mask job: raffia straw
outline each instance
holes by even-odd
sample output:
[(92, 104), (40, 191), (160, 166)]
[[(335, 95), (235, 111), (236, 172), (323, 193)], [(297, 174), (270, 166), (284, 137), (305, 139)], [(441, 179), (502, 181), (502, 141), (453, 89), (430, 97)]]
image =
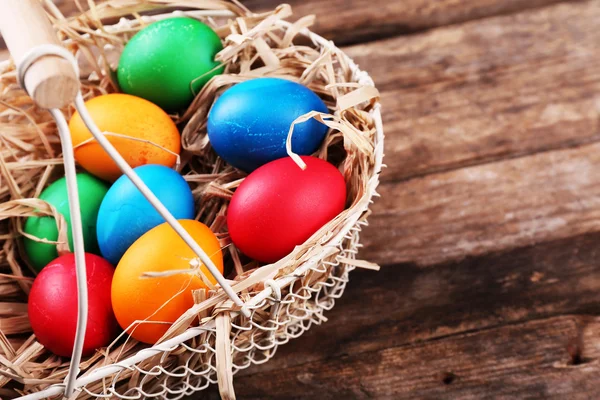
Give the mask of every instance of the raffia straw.
[[(282, 290), (282, 296), (296, 295), (281, 300), (281, 305), (273, 309), (266, 300), (254, 308), (252, 321), (238, 315), (228, 322), (229, 311), (236, 311), (218, 286), (193, 291), (194, 305), (170, 326), (161, 341), (177, 336), (193, 326), (207, 326), (219, 322), (218, 347), (225, 350), (230, 338), (232, 362), (226, 369), (247, 363), (247, 354), (237, 351), (259, 343), (271, 343), (289, 331), (285, 315), (303, 316), (318, 324), (324, 320), (316, 305), (304, 300), (333, 274), (342, 278), (346, 267), (377, 269), (375, 265), (355, 258), (329, 243), (349, 220), (364, 221), (368, 214), (361, 211), (370, 202), (366, 187), (374, 174), (375, 123), (371, 114), (379, 93), (373, 87), (356, 83), (346, 58), (335, 47), (322, 48), (298, 39), (315, 21), (313, 16), (303, 17), (286, 28), (279, 22), (291, 15), (291, 7), (283, 5), (270, 12), (251, 14), (240, 3), (217, 0), (121, 0), (101, 2), (81, 1), (80, 5), (89, 8), (79, 16), (65, 18), (50, 0), (43, 0), (60, 35), (82, 63), (82, 93), (85, 100), (116, 91), (117, 85), (111, 72), (126, 41), (150, 20), (139, 15), (165, 8), (188, 7), (202, 9), (200, 19), (213, 26), (223, 41), (225, 47), (216, 57), (225, 68), (224, 74), (214, 77), (201, 89), (188, 109), (171, 117), (182, 129), (182, 148), (179, 170), (190, 185), (197, 205), (197, 219), (209, 226), (220, 240), (234, 289), (246, 302), (265, 288), (265, 282), (294, 274), (299, 266), (314, 262), (314, 267)], [(314, 155), (332, 162), (340, 169), (347, 182), (347, 209), (287, 256), (275, 263), (258, 268), (258, 263), (243, 259), (231, 242), (227, 232), (226, 217), (229, 200), (246, 175), (228, 165), (212, 151), (206, 132), (207, 115), (216, 98), (234, 84), (261, 76), (278, 77), (302, 83), (319, 95), (328, 106), (330, 114), (310, 113), (295, 121), (294, 125), (312, 118), (328, 126), (329, 131), (322, 145)], [(61, 382), (67, 374), (68, 360), (50, 354), (34, 338), (27, 320), (26, 299), (32, 282), (33, 272), (26, 263), (22, 248), (23, 224), (28, 216), (53, 216), (58, 223), (61, 251), (68, 251), (66, 220), (49, 204), (37, 198), (43, 189), (63, 175), (60, 145), (55, 125), (48, 113), (37, 108), (17, 85), (14, 64), (0, 69), (0, 396), (37, 392), (50, 384)], [(181, 347), (150, 358), (137, 366), (88, 385), (78, 398), (94, 398), (97, 393), (123, 393), (136, 387), (164, 390), (167, 374), (157, 376), (145, 373), (159, 367), (170, 372), (183, 365), (195, 371), (208, 369), (207, 376), (214, 373), (214, 349), (217, 344), (214, 329), (204, 332), (188, 344), (197, 350), (206, 346), (206, 352), (194, 353)], [(82, 361), (82, 376), (131, 356), (146, 346), (123, 334), (123, 338)], [(109, 18), (114, 22), (123, 16), (133, 21), (106, 27), (100, 20)], [(198, 265), (180, 273), (197, 273), (208, 282)], [(343, 246), (355, 246), (353, 235), (343, 240)], [(272, 350), (252, 354), (269, 359)], [(288, 148), (291, 152), (292, 125), (288, 138)], [(74, 109), (66, 108), (64, 114), (71, 117)], [(239, 330), (232, 325), (253, 327)], [(150, 266), (145, 276), (152, 275)]]
[(233, 386), (232, 359), (231, 343), (230, 341), (231, 327), (230, 316), (229, 312), (224, 312), (217, 315), (216, 320), (216, 352), (217, 356), (216, 365), (219, 371), (218, 375), (218, 384), (220, 395), (223, 400), (235, 400), (235, 396)]

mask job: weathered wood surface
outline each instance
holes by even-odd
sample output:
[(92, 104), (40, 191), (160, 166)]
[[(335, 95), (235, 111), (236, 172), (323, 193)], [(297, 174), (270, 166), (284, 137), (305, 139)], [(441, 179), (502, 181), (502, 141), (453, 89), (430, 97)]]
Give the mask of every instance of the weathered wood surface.
[[(578, 330), (549, 335), (547, 328), (533, 340), (527, 341), (530, 352), (515, 351), (513, 343), (528, 337), (529, 321), (550, 321), (534, 323), (536, 327), (547, 325), (553, 331), (557, 316), (597, 314), (600, 295), (599, 232), (497, 254), (493, 254), (425, 269), (408, 264), (390, 266), (377, 273), (361, 271), (354, 272), (347, 292), (327, 316), (330, 321), (313, 329), (295, 343), (282, 347), (271, 362), (240, 372), (234, 381), (239, 398), (337, 398), (369, 398), (359, 392), (366, 387), (371, 398), (501, 398), (509, 395), (498, 389), (510, 378), (514, 397), (546, 398), (560, 385), (560, 393), (553, 393), (556, 398), (592, 398), (599, 389), (591, 384), (581, 393), (579, 372), (559, 369), (540, 372), (540, 354), (563, 366), (573, 360), (584, 363), (585, 376), (589, 378), (600, 371), (597, 363), (600, 334), (595, 327), (583, 346), (577, 344)], [(453, 345), (457, 337), (464, 347), (459, 353), (438, 350)], [(460, 375), (451, 385), (443, 385), (445, 371)], [(385, 355), (392, 357), (375, 368), (371, 360)], [(505, 327), (516, 327), (510, 338), (500, 339), (506, 332)], [(506, 368), (503, 378), (488, 376)], [(535, 378), (543, 390), (529, 386)], [(494, 346), (494, 355), (481, 349)], [(396, 382), (395, 374), (400, 375), (407, 382)], [(339, 370), (339, 381), (331, 378)], [(321, 370), (326, 371), (322, 379), (318, 376)]]
[(429, 32), (350, 47), (344, 50), (370, 72), (383, 94), (386, 135), (386, 163), (389, 167), (382, 178), (387, 181), (404, 179), (436, 171), (461, 168), (466, 166), (586, 143), (599, 139), (598, 123), (600, 80), (598, 44), (600, 40), (600, 2), (584, 2), (563, 4), (437, 29)]
[[(598, 295), (600, 182), (594, 171), (599, 168), (598, 115), (597, 31), (600, 14), (600, 1), (561, 4), (346, 48), (347, 52), (372, 73), (384, 95), (387, 169), (383, 175), (382, 196), (375, 204), (370, 227), (365, 230), (362, 256), (388, 266), (378, 275), (360, 271), (353, 277), (347, 294), (328, 315), (330, 320), (280, 351), (271, 362), (240, 373), (234, 382), (240, 399), (324, 398), (425, 398), (429, 399), (536, 398), (592, 399), (600, 397), (599, 367)], [(576, 341), (579, 335), (585, 335), (584, 346)]]
[(375, 214), (369, 219), (370, 225), (363, 235), (365, 248), (361, 256), (383, 264), (406, 262), (415, 262), (422, 265), (430, 265), (449, 260), (522, 246), (599, 230), (600, 226), (600, 155), (600, 144), (595, 143), (584, 146), (540, 153), (534, 155), (429, 175), (397, 184), (390, 183), (382, 185), (379, 190), (382, 197), (374, 206)]
[(501, 325), (519, 323), (534, 319), (542, 319), (565, 314), (596, 313), (600, 299), (600, 245), (600, 233), (594, 233), (495, 254), (439, 265), (434, 268), (423, 269), (413, 264), (402, 264), (385, 267), (378, 273), (358, 271), (352, 273), (348, 291), (337, 303), (335, 308), (327, 314), (328, 322), (310, 331), (301, 340), (303, 349), (300, 353), (295, 345), (281, 347), (273, 361), (256, 367), (250, 372), (239, 372), (243, 375), (261, 373), (339, 357), (349, 354), (357, 354), (410, 345), (411, 343), (438, 340), (463, 332), (479, 331)]
[[(290, 0), (296, 15), (318, 14), (316, 31), (346, 46), (344, 50), (373, 75), (383, 97), (386, 138), (386, 169), (369, 228), (365, 229), (361, 256), (384, 265), (381, 272), (354, 271), (347, 293), (327, 316), (330, 320), (282, 348), (271, 362), (242, 371), (233, 382), (240, 399), (337, 399), (341, 398), (428, 399), (546, 398), (600, 399), (600, 182), (600, 134), (598, 124), (600, 113), (600, 32), (600, 1), (512, 0), (414, 0), (394, 1)], [(257, 10), (272, 8), (277, 2), (269, 0), (249, 0), (242, 3)], [(68, 14), (75, 3), (65, 0), (59, 5)], [(218, 397), (214, 387), (205, 396)]]
[[(442, 28), (426, 34), (376, 43), (350, 48), (349, 52), (367, 60), (369, 51), (385, 53), (391, 42), (402, 41), (391, 48), (401, 49), (391, 54), (414, 51), (425, 56), (409, 55), (414, 66), (389, 69), (399, 73), (389, 81), (380, 73), (382, 62), (373, 62), (374, 75), (383, 77), (384, 104), (393, 104), (386, 116), (386, 163), (391, 167), (383, 174), (385, 183), (381, 188), (382, 199), (375, 204), (371, 227), (366, 230), (363, 256), (381, 263), (415, 262), (426, 265), (575, 235), (599, 229), (599, 181), (594, 171), (598, 162), (598, 135), (600, 75), (595, 67), (598, 41), (596, 26), (600, 23), (600, 1), (573, 4), (561, 4), (519, 14), (468, 23), (463, 27)], [(445, 53), (448, 60), (442, 69), (463, 72), (436, 73), (435, 62), (421, 60)], [(403, 88), (411, 75), (416, 88)], [(430, 173), (436, 170), (450, 170), (442, 173)], [(442, 50), (432, 49), (437, 42)], [(400, 60), (387, 65), (401, 65)]]
[[(251, 374), (237, 377), (236, 386), (243, 399), (438, 399), (442, 398), (463, 399), (507, 399), (518, 398), (593, 399), (598, 395), (598, 337), (600, 333), (600, 320), (594, 316), (562, 316), (451, 336), (444, 339), (361, 353), (346, 354), (335, 358), (272, 371), (263, 375)], [(584, 349), (580, 355), (576, 353), (579, 336)]]
[[(378, 0), (289, 0), (285, 2), (292, 6), (296, 17), (313, 14), (320, 17), (314, 30), (341, 45), (345, 45), (413, 32), (444, 25), (454, 24), (493, 15), (503, 14), (530, 8), (534, 8), (558, 2), (558, 0), (446, 0), (404, 0), (400, 1)], [(253, 10), (271, 9), (277, 1), (269, 0), (244, 0), (243, 3)]]

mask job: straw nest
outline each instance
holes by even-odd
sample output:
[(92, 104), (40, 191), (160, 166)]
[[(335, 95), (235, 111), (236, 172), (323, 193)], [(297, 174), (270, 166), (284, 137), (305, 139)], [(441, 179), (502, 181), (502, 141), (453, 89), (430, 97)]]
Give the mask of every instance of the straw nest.
[[(252, 308), (252, 318), (229, 313), (234, 307), (218, 287), (195, 292), (196, 305), (177, 321), (161, 341), (175, 337), (193, 326), (210, 327), (203, 333), (138, 365), (89, 384), (78, 394), (82, 398), (103, 394), (118, 397), (137, 394), (141, 397), (173, 397), (194, 392), (215, 381), (216, 371), (220, 372), (221, 393), (232, 396), (230, 373), (270, 358), (277, 346), (325, 319), (322, 314), (343, 291), (349, 270), (358, 267), (376, 268), (368, 262), (355, 260), (359, 225), (366, 220), (368, 203), (377, 184), (382, 150), (373, 111), (379, 95), (373, 86), (357, 83), (356, 68), (334, 45), (325, 47), (311, 40), (306, 30), (314, 21), (313, 17), (304, 17), (289, 25), (280, 21), (291, 16), (290, 6), (283, 5), (269, 13), (253, 14), (238, 3), (214, 0), (181, 1), (157, 0), (125, 0), (88, 5), (90, 9), (75, 17), (66, 19), (49, 0), (43, 2), (61, 38), (77, 57), (81, 67), (82, 92), (85, 99), (118, 90), (113, 74), (121, 51), (129, 38), (151, 21), (144, 14), (157, 15), (182, 6), (203, 11), (193, 15), (213, 27), (222, 39), (225, 47), (216, 57), (225, 67), (225, 73), (212, 79), (197, 95), (192, 105), (183, 114), (171, 116), (181, 129), (183, 150), (179, 170), (192, 187), (197, 209), (196, 218), (211, 227), (221, 241), (226, 261), (226, 275), (245, 302), (263, 290), (268, 280), (292, 276), (295, 281), (282, 289), (281, 297), (272, 295)], [(326, 139), (316, 155), (338, 166), (346, 179), (348, 194), (346, 210), (279, 262), (259, 268), (256, 262), (245, 259), (230, 242), (225, 221), (229, 198), (246, 176), (222, 161), (211, 149), (206, 133), (207, 115), (216, 96), (235, 83), (260, 76), (283, 77), (305, 84), (326, 101), (330, 115), (309, 115), (331, 127)], [(34, 215), (54, 215), (61, 233), (58, 243), (61, 252), (68, 251), (65, 220), (50, 205), (36, 198), (46, 186), (64, 174), (56, 126), (49, 113), (33, 105), (31, 99), (17, 86), (14, 65), (9, 62), (0, 68), (0, 397), (7, 398), (38, 391), (63, 381), (68, 372), (68, 360), (48, 353), (32, 334), (27, 315), (27, 297), (35, 275), (24, 257), (21, 241), (24, 219)], [(83, 377), (101, 367), (126, 359), (147, 347), (122, 334), (111, 346), (84, 360), (81, 366)], [(75, 110), (68, 108), (63, 111), (68, 118)]]

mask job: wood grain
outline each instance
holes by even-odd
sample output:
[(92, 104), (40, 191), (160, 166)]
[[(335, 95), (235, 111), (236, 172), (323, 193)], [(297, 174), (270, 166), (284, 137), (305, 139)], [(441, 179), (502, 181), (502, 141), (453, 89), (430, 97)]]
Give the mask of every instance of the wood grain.
[(382, 92), (386, 137), (386, 164), (390, 167), (383, 175), (383, 180), (396, 181), (437, 171), (446, 170), (596, 141), (600, 138), (598, 126), (600, 111), (600, 54), (597, 50), (600, 42), (600, 1), (590, 1), (574, 4), (561, 4), (508, 16), (497, 17), (439, 29), (427, 33), (345, 48), (346, 52), (371, 74)]
[[(369, 41), (375, 39), (403, 34), (495, 15), (511, 13), (555, 3), (562, 0), (439, 0), (435, 1), (425, 0), (408, 0), (398, 1), (376, 0), (369, 1), (359, 0), (290, 0), (285, 2), (293, 7), (295, 19), (308, 15), (315, 15), (319, 18), (314, 30), (341, 45), (345, 45)], [(278, 0), (245, 0), (241, 2), (255, 12), (271, 10), (284, 1)], [(67, 17), (78, 12), (76, 3), (72, 0), (53, 0)], [(85, 7), (85, 2), (79, 2)]]
[(365, 247), (359, 256), (384, 264), (410, 262), (425, 265), (519, 247), (600, 230), (600, 176), (597, 172), (600, 168), (600, 143), (579, 147), (542, 153), (530, 156), (430, 175), (398, 184), (386, 184), (379, 187), (380, 197), (373, 206), (374, 214), (369, 218), (370, 225), (362, 236)]
[(240, 376), (234, 382), (239, 399), (371, 399), (510, 399), (514, 398), (573, 399), (589, 399), (598, 398), (597, 376), (600, 371), (600, 321), (598, 317), (582, 316), (563, 316), (454, 336), (444, 339), (368, 352), (349, 354), (317, 362), (313, 362), (291, 368)]
[[(346, 45), (428, 29), (434, 27), (443, 26), (500, 14), (505, 14), (555, 3), (558, 0), (465, 0), (461, 1), (451, 0), (405, 0), (399, 1), (377, 0), (368, 1), (360, 0), (289, 0), (285, 1), (292, 6), (295, 18), (312, 14), (318, 16), (315, 31), (340, 45)], [(265, 0), (247, 0), (242, 2), (253, 10), (271, 9), (279, 1)]]
[(567, 314), (596, 313), (600, 305), (600, 246), (600, 232), (501, 253), (488, 255), (426, 269), (410, 264), (385, 267), (380, 272), (364, 271), (353, 272), (347, 291), (332, 310), (326, 313), (327, 322), (312, 329), (299, 339), (279, 349), (273, 360), (247, 371), (241, 371), (238, 376), (288, 368), (345, 355), (376, 351), (393, 347), (413, 345), (423, 341), (440, 340), (458, 334), (488, 329), (503, 325)]

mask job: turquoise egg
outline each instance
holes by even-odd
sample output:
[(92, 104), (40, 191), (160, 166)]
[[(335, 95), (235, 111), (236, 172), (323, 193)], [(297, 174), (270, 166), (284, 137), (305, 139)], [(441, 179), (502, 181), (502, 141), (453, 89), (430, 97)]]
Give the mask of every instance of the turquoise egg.
[[(142, 235), (165, 221), (126, 175), (122, 175), (110, 188), (100, 206), (97, 223), (97, 235), (98, 243), (102, 256), (114, 265), (117, 265), (125, 251)], [(177, 219), (194, 219), (194, 199), (189, 185), (179, 173), (165, 166), (151, 164), (134, 168), (134, 170), (142, 180), (172, 214)]]

